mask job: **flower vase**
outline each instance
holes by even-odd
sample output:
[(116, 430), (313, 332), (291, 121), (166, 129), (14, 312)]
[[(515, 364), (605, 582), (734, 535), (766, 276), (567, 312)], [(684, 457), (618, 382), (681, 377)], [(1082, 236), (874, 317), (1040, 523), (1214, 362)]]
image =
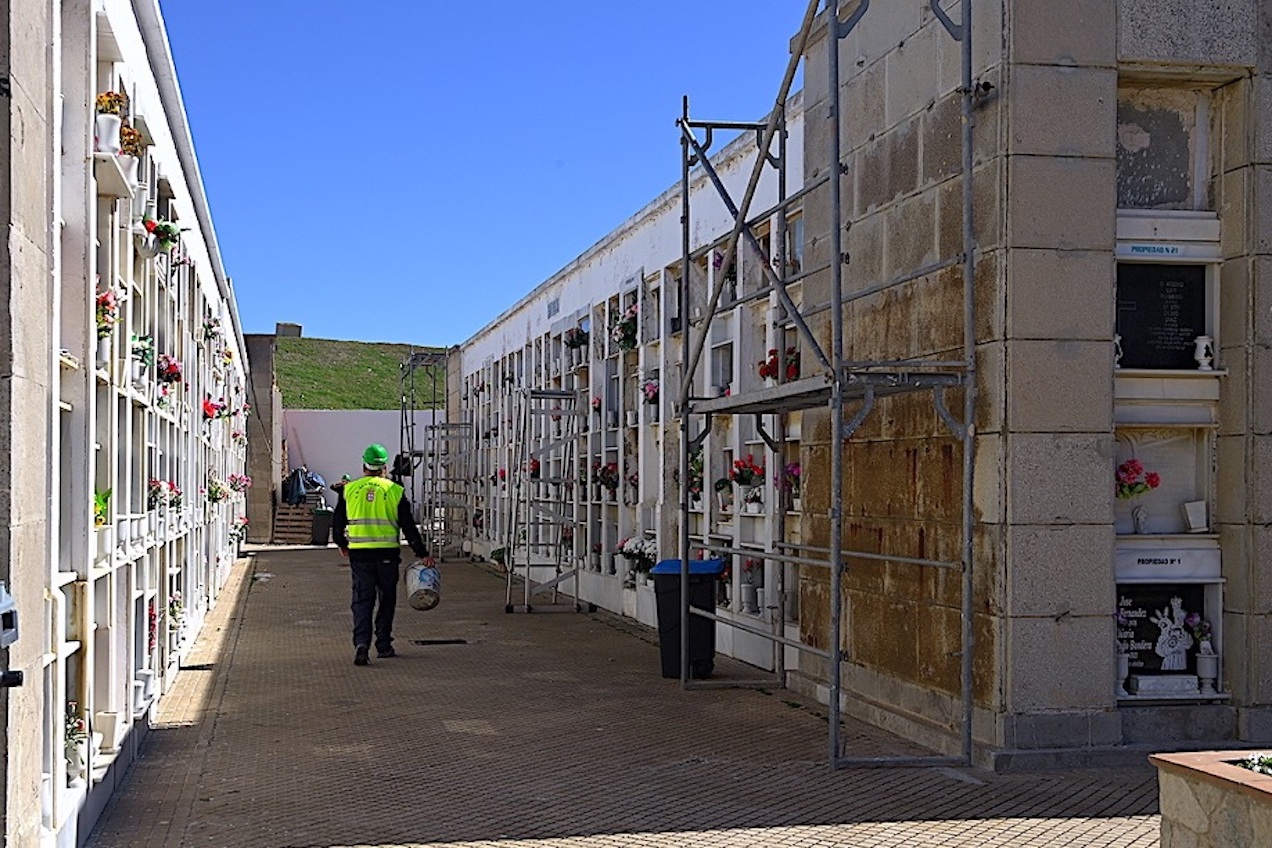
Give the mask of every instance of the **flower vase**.
[(791, 505), (791, 510), (795, 512), (800, 512), (802, 509), (801, 498), (797, 495), (792, 498)]
[(1202, 335), (1195, 338), (1195, 345), (1194, 358), (1198, 365), (1198, 370), (1205, 371), (1213, 370), (1212, 364), (1213, 358), (1213, 338), (1207, 335)]
[[(1200, 695), (1217, 695), (1216, 683), (1218, 675), (1218, 657), (1211, 648), (1209, 653), (1199, 652), (1196, 658), (1196, 667), (1199, 683)], [(1208, 646), (1210, 642), (1206, 641), (1201, 644), (1203, 650)]]
[(1116, 668), (1116, 690), (1115, 694), (1119, 697), (1127, 697), (1129, 694), (1125, 687), (1125, 683), (1129, 673), (1129, 663), (1130, 657), (1128, 653), (1119, 652), (1116, 656), (1117, 665)]
[(103, 369), (107, 368), (110, 360), (111, 340), (109, 336), (99, 336), (97, 341), (96, 360), (96, 364), (98, 368)]
[(117, 158), (122, 169), (126, 180), (130, 187), (137, 186), (138, 182), (138, 167), (139, 161), (137, 157), (120, 153)]
[(69, 743), (66, 747), (67, 775), (68, 785), (76, 785), (84, 779), (86, 768), (85, 757), (86, 741), (81, 740)]
[(145, 364), (141, 361), (133, 358), (130, 363), (131, 373), (131, 379), (134, 386), (139, 391), (143, 389), (145, 384), (144, 376), (145, 374)]
[(743, 581), (740, 586), (741, 596), (741, 612), (748, 614), (756, 614), (758, 611), (757, 594), (757, 586), (749, 582)]
[(633, 428), (639, 426), (639, 415), (638, 411), (632, 410), (626, 411), (626, 420), (628, 428)]
[(95, 151), (117, 155), (121, 149), (120, 142), (120, 132), (122, 125), (122, 119), (120, 115), (98, 113), (95, 118), (94, 128), (95, 134)]
[(719, 511), (722, 513), (730, 513), (733, 502), (733, 494), (731, 490), (725, 490), (716, 492)]
[(1135, 535), (1143, 535), (1147, 534), (1148, 510), (1142, 505), (1137, 505), (1132, 511), (1132, 518)]
[(751, 487), (744, 498), (744, 510), (749, 514), (762, 514), (764, 507), (762, 499), (762, 490), (758, 487)]

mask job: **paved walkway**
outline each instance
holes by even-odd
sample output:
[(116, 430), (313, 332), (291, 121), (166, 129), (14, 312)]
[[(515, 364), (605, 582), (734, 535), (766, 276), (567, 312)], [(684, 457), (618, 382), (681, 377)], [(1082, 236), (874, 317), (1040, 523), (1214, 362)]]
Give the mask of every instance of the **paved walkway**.
[[(1118, 846), (1158, 846), (1155, 778), (1150, 768), (998, 776), (971, 769), (830, 770), (827, 765), (824, 710), (785, 691), (730, 689), (684, 692), (660, 676), (653, 633), (606, 614), (504, 614), (502, 578), (474, 564), (443, 564), (443, 604), (426, 614), (400, 604), (396, 632), (400, 657), (353, 667), (348, 606), (349, 578), (334, 550), (264, 549), (236, 565), (224, 600), (212, 614), (184, 670), (163, 702), (157, 727), (89, 840), (93, 848), (419, 846), (534, 848), (803, 846)], [(858, 753), (913, 750), (894, 737), (852, 722), (844, 734)], [(743, 666), (718, 661), (722, 675), (743, 673)]]

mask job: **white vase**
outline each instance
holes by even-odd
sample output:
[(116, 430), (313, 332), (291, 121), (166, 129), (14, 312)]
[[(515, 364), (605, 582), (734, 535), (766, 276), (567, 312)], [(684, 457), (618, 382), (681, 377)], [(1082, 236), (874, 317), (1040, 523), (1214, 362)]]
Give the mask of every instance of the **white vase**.
[(1125, 687), (1125, 683), (1129, 673), (1129, 654), (1120, 652), (1116, 656), (1117, 665), (1116, 666), (1116, 695), (1119, 697), (1125, 697), (1129, 694)]
[(637, 427), (639, 423), (639, 415), (638, 411), (630, 410), (626, 412), (627, 427)]
[(792, 498), (791, 506), (791, 510), (795, 512), (800, 512), (802, 507), (801, 500), (800, 496), (796, 496)]
[(122, 119), (119, 115), (105, 114), (96, 114), (94, 126), (95, 134), (95, 150), (102, 153), (118, 154), (120, 150), (120, 132), (122, 125)]
[(85, 777), (85, 757), (86, 741), (81, 741), (69, 744), (66, 748), (67, 774), (68, 784), (74, 785)]
[(740, 586), (741, 612), (749, 614), (754, 614), (758, 612), (757, 595), (757, 588), (754, 584), (743, 581)]
[(1206, 335), (1202, 335), (1195, 338), (1195, 349), (1194, 358), (1198, 364), (1198, 370), (1205, 371), (1213, 370), (1212, 365), (1213, 358), (1212, 337)]
[(1218, 656), (1212, 653), (1208, 654), (1198, 653), (1196, 660), (1197, 675), (1199, 680), (1200, 695), (1217, 695), (1216, 684), (1218, 673)]
[(97, 341), (96, 360), (97, 367), (101, 368), (105, 368), (109, 365), (111, 345), (111, 340), (109, 336), (99, 337)]
[(125, 154), (119, 154), (117, 158), (129, 186), (137, 186), (139, 181), (138, 176), (138, 167), (139, 161), (137, 157)]

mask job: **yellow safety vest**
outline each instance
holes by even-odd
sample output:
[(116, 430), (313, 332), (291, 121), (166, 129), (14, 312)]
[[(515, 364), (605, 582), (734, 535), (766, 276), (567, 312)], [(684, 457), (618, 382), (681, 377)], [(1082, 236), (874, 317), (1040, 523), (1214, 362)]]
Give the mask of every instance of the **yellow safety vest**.
[(404, 493), (403, 487), (383, 477), (367, 476), (346, 484), (344, 493), (347, 521), (346, 531), (351, 549), (385, 548), (398, 548), (400, 544), (400, 531), (397, 519), (399, 505)]

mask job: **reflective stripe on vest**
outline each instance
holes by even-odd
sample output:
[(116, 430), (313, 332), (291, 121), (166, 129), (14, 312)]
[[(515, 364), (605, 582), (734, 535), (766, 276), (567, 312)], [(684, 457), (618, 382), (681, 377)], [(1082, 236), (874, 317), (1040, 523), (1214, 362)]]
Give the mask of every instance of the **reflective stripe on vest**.
[(379, 548), (397, 548), (400, 544), (397, 516), (400, 502), (404, 492), (403, 487), (383, 477), (363, 477), (346, 485), (344, 492), (347, 520), (346, 531), (351, 549)]

